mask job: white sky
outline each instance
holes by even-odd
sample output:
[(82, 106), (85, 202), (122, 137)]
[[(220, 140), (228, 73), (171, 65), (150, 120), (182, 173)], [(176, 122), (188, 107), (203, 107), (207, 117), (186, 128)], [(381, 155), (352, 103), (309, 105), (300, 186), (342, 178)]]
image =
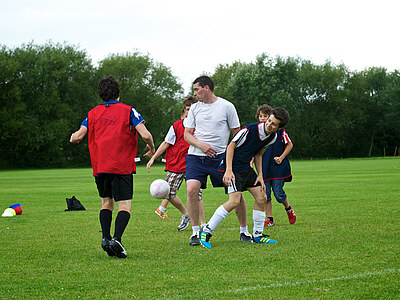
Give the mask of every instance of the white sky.
[(191, 82), (203, 72), (213, 73), (218, 64), (230, 64), (237, 60), (248, 63), (255, 61), (257, 54), (266, 53), (273, 57), (279, 55), (283, 57), (298, 57), (311, 60), (314, 64), (322, 64), (329, 59), (335, 64), (343, 63), (352, 70), (362, 70), (369, 67), (386, 67), (389, 71), (400, 70), (400, 53), (399, 26), (400, 0), (382, 0), (378, 1), (364, 0), (250, 0), (246, 1), (230, 0), (204, 0), (200, 1), (182, 0), (71, 0), (67, 1), (45, 0), (0, 0), (0, 44), (12, 48), (32, 41), (36, 44), (43, 44), (49, 41), (75, 45), (81, 50), (86, 50), (95, 64), (111, 53), (122, 53), (138, 51), (167, 66), (183, 85), (187, 94), (190, 90)]

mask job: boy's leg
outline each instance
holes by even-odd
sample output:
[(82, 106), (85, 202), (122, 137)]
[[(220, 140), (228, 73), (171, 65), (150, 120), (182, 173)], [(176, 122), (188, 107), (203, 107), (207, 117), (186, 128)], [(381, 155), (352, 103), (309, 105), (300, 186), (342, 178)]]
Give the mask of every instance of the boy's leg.
[(179, 197), (175, 197), (169, 200), (174, 207), (176, 207), (182, 214), (181, 221), (177, 228), (180, 232), (181, 231), (185, 229), (189, 226), (190, 220), (188, 212), (186, 208), (183, 204)]
[(275, 224), (273, 220), (272, 210), (271, 193), (271, 181), (266, 181), (265, 183), (266, 193), (267, 199), (265, 205), (266, 216), (267, 218), (265, 222), (264, 223), (264, 227), (269, 226), (274, 226)]
[(156, 210), (155, 213), (163, 219), (170, 219), (166, 214), (166, 208), (168, 204), (170, 201), (167, 199), (163, 199), (160, 205)]
[(118, 207), (119, 211), (115, 220), (115, 227), (114, 236), (110, 242), (110, 246), (114, 253), (118, 258), (127, 258), (127, 253), (121, 242), (122, 236), (128, 224), (130, 219), (130, 214), (132, 198), (127, 200), (122, 200), (118, 201)]
[(282, 180), (274, 180), (272, 184), (272, 187), (275, 197), (279, 203), (281, 203), (284, 205), (289, 221), (290, 224), (294, 224), (296, 221), (296, 216), (292, 207), (289, 203), (287, 197), (287, 196), (283, 189), (284, 183), (284, 179), (280, 179)]
[(240, 226), (241, 227), (247, 227), (247, 211), (245, 199), (244, 200), (243, 193), (240, 200), (240, 201), (238, 205), (235, 209), (235, 212), (237, 216)]
[(265, 213), (264, 209), (266, 200), (266, 195), (262, 190), (260, 186), (252, 188), (248, 188), (248, 191), (254, 196), (255, 202), (253, 212), (253, 224), (254, 222), (253, 230), (253, 234), (254, 242), (259, 243), (276, 243), (277, 241), (269, 239), (268, 236), (264, 235), (263, 233), (265, 217)]
[(115, 221), (115, 227), (114, 238), (116, 238), (120, 243), (123, 234), (128, 224), (130, 218), (130, 214), (132, 199), (127, 199), (129, 200), (124, 200), (118, 201), (118, 207), (119, 211)]
[(102, 234), (103, 238), (111, 239), (110, 228), (111, 228), (112, 216), (112, 212), (114, 208), (114, 201), (113, 199), (109, 197), (104, 197), (106, 198), (101, 198), (102, 204), (102, 205), (99, 216), (101, 226), (102, 230)]
[(270, 227), (275, 225), (272, 214), (272, 203), (271, 201), (267, 201), (265, 206), (266, 210), (266, 215), (267, 219), (264, 223), (264, 227), (267, 226), (269, 226)]
[(216, 228), (226, 217), (239, 203), (241, 199), (242, 192), (234, 192), (229, 194), (229, 198), (227, 202), (217, 208), (213, 215), (205, 227), (201, 235), (201, 243), (204, 247), (208, 248), (212, 248), (209, 241), (211, 234)]
[(176, 196), (176, 197), (173, 198), (169, 200), (169, 202), (183, 214), (181, 215), (188, 215), (188, 212), (186, 208), (180, 198)]
[(239, 222), (240, 226), (240, 240), (244, 242), (253, 242), (252, 237), (252, 235), (248, 232), (247, 219), (247, 209), (245, 200), (243, 195), (242, 193), (240, 202), (236, 208), (235, 207), (235, 212)]

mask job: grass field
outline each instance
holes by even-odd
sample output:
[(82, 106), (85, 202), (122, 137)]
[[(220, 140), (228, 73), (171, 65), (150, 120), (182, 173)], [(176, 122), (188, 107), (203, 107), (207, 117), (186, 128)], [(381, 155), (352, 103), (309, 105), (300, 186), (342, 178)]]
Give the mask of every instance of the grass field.
[[(147, 173), (143, 165), (138, 165), (138, 173), (134, 178), (135, 192), (131, 220), (124, 234), (123, 243), (128, 253), (128, 259), (109, 258), (100, 248), (101, 235), (98, 217), (100, 203), (90, 169), (0, 171), (0, 209), (3, 210), (13, 203), (21, 202), (24, 211), (22, 215), (11, 218), (0, 218), (0, 230), (2, 241), (0, 245), (0, 299), (96, 299), (100, 298), (123, 299), (165, 298), (188, 299), (242, 298), (253, 299), (391, 299), (400, 297), (400, 158), (376, 158), (314, 161), (292, 161), (294, 181), (285, 185), (286, 191), (297, 215), (297, 223), (290, 226), (283, 207), (273, 200), (273, 209), (276, 226), (264, 231), (279, 243), (271, 245), (242, 243), (239, 239), (239, 225), (235, 214), (231, 213), (214, 232), (212, 249), (189, 246), (190, 227), (181, 233), (177, 229), (181, 214), (170, 205), (168, 212), (172, 220), (161, 220), (154, 212), (161, 201), (150, 198), (148, 190), (151, 181), (165, 176), (161, 165), (152, 167), (151, 174)], [(204, 194), (207, 221), (216, 208), (226, 200), (223, 190), (208, 188)], [(76, 212), (65, 212), (66, 204), (65, 197), (76, 196), (88, 210)], [(252, 230), (252, 208), (254, 201), (249, 193), (244, 193), (248, 206), (249, 229)], [(186, 200), (186, 187), (183, 183), (179, 196)]]

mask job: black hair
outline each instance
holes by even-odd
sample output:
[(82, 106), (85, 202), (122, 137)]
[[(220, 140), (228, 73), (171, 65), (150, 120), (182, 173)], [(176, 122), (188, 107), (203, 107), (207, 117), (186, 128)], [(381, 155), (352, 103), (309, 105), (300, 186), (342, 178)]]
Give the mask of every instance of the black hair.
[(109, 76), (99, 80), (98, 85), (98, 91), (99, 95), (104, 102), (111, 100), (114, 100), (119, 98), (120, 94), (120, 86), (117, 80), (111, 76)]
[(200, 76), (194, 80), (193, 85), (197, 83), (203, 88), (207, 85), (212, 92), (214, 91), (214, 83), (212, 79), (210, 77), (206, 76)]
[(271, 115), (274, 115), (276, 119), (280, 121), (279, 128), (283, 128), (288, 122), (290, 118), (289, 114), (287, 110), (281, 107), (276, 107), (278, 108), (274, 108), (271, 112)]

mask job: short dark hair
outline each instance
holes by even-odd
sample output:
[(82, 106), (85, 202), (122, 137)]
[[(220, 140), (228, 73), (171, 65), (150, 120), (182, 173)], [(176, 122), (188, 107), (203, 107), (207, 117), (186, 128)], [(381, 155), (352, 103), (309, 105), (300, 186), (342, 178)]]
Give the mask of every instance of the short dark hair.
[(279, 128), (283, 128), (288, 122), (290, 118), (289, 114), (287, 110), (281, 107), (279, 107), (272, 109), (271, 114), (272, 115), (274, 115), (276, 119), (280, 121)]
[(194, 96), (186, 96), (182, 102), (182, 103), (184, 107), (189, 106), (190, 106), (195, 103), (198, 102), (197, 98)]
[(264, 104), (260, 106), (259, 106), (256, 112), (256, 117), (255, 115), (257, 122), (259, 119), (260, 113), (262, 113), (266, 115), (270, 115), (272, 110), (271, 106), (267, 105), (268, 104)]
[(120, 86), (117, 80), (111, 76), (107, 76), (109, 77), (102, 78), (99, 80), (98, 85), (98, 91), (99, 95), (103, 101), (115, 100), (115, 99), (119, 98), (120, 94)]
[(207, 85), (212, 92), (214, 91), (214, 83), (212, 79), (210, 77), (206, 76), (200, 76), (194, 80), (193, 85), (197, 83), (203, 88)]

